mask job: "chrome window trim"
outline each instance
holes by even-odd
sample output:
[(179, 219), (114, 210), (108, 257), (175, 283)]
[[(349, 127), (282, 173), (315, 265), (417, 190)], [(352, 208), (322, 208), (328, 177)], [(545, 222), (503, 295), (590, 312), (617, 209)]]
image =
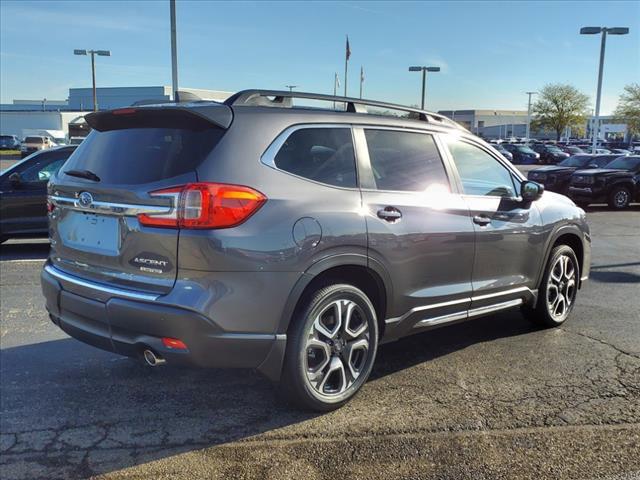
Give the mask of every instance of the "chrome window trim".
[(137, 292), (130, 290), (113, 287), (109, 287), (101, 284), (86, 280), (80, 278), (63, 272), (49, 264), (44, 266), (44, 271), (45, 271), (56, 279), (64, 281), (80, 287), (94, 290), (119, 297), (137, 300), (152, 301), (156, 301), (160, 296), (160, 295)]
[[(351, 123), (306, 123), (293, 125), (288, 127), (279, 134), (276, 137), (260, 157), (260, 163), (284, 174), (309, 182), (326, 187), (343, 190), (354, 191), (359, 190), (359, 176), (358, 161), (356, 147), (356, 140), (354, 137)], [(345, 128), (351, 130), (351, 138), (354, 157), (354, 166), (356, 173), (356, 186), (352, 187), (343, 187), (326, 183), (300, 176), (277, 167), (275, 163), (275, 157), (283, 145), (290, 135), (299, 130), (312, 128)]]
[(99, 201), (95, 201), (86, 207), (81, 205), (78, 198), (50, 195), (49, 199), (55, 206), (62, 207), (74, 210), (91, 213), (98, 213), (107, 215), (128, 216), (136, 216), (140, 214), (168, 214), (172, 212), (173, 206), (147, 205), (118, 203)]

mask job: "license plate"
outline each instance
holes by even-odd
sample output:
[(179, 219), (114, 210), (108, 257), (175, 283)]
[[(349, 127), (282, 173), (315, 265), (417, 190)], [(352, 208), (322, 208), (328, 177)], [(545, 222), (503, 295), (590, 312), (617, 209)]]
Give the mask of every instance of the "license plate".
[(58, 230), (64, 245), (75, 249), (98, 253), (105, 255), (117, 255), (119, 248), (119, 225), (118, 218), (114, 217), (81, 212), (68, 212), (64, 219), (61, 220), (58, 225)]

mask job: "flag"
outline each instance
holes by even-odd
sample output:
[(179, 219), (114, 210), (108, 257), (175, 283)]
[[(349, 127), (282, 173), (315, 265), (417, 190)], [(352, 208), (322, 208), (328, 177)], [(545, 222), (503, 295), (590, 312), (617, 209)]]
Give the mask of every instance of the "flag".
[(365, 78), (364, 73), (363, 66), (361, 66), (360, 78), (361, 82), (364, 82)]
[(335, 83), (338, 89), (339, 87), (340, 89), (340, 85), (339, 76), (336, 72), (335, 74)]
[(348, 61), (350, 57), (351, 53), (349, 41), (348, 36), (347, 34), (346, 41), (346, 60)]

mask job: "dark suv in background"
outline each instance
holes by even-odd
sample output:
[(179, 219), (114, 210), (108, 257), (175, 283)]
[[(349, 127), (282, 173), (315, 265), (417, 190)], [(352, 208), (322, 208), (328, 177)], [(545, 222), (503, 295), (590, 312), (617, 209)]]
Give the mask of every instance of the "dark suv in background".
[(578, 204), (584, 206), (594, 203), (607, 203), (610, 208), (619, 209), (627, 208), (631, 202), (640, 201), (640, 156), (621, 156), (610, 162), (603, 168), (588, 170), (578, 170), (572, 175), (569, 190), (569, 196)]
[(545, 166), (529, 171), (527, 175), (528, 179), (543, 184), (546, 190), (564, 194), (568, 194), (571, 176), (577, 169), (601, 168), (606, 166), (610, 162), (618, 157), (618, 155), (602, 155), (578, 154), (570, 157), (555, 165)]
[[(407, 107), (366, 100), (291, 92), (249, 90), (237, 93), (223, 104), (203, 101), (143, 106), (88, 114), (85, 118), (93, 130), (49, 184), (51, 253), (42, 273), (42, 286), (51, 320), (70, 335), (93, 345), (125, 355), (144, 357), (151, 366), (167, 363), (217, 367), (251, 367), (280, 383), (282, 391), (299, 406), (328, 411), (345, 403), (361, 388), (371, 372), (379, 343), (514, 307), (539, 324), (556, 327), (568, 318), (590, 267), (590, 236), (584, 212), (568, 199), (527, 180), (487, 144), (443, 116)], [(368, 106), (411, 113), (414, 119), (367, 114)], [(345, 104), (345, 111), (304, 107), (304, 102)]]
[(512, 154), (513, 159), (511, 160), (515, 164), (536, 164), (540, 162), (540, 154), (536, 152), (526, 145), (518, 144), (502, 143), (501, 146)]
[(555, 145), (551, 144), (534, 144), (531, 148), (540, 155), (539, 163), (548, 164), (556, 164), (568, 158), (570, 154), (565, 152)]

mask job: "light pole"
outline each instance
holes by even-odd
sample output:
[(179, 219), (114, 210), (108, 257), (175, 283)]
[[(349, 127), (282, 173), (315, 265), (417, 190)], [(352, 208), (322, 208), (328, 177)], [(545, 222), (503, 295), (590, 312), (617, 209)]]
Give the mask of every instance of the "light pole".
[(93, 97), (93, 110), (98, 112), (97, 94), (96, 87), (95, 64), (95, 55), (102, 56), (111, 56), (111, 52), (108, 50), (92, 50), (74, 49), (74, 55), (84, 55), (91, 54), (92, 81)]
[(299, 87), (296, 85), (285, 85), (286, 89), (287, 87), (291, 93), (294, 90), (292, 89)]
[(177, 53), (176, 8), (175, 0), (170, 0), (170, 25), (171, 47), (172, 78), (172, 95), (174, 102), (179, 102), (178, 89), (178, 76)]
[(604, 61), (606, 41), (607, 34), (616, 35), (625, 35), (629, 33), (629, 28), (625, 27), (582, 27), (579, 34), (590, 35), (601, 33), (601, 44), (599, 66), (598, 80), (596, 101), (593, 134), (592, 148), (594, 153), (596, 149), (598, 136), (600, 107), (602, 83)]
[(530, 140), (530, 129), (531, 107), (531, 101), (532, 95), (534, 95), (538, 93), (533, 91), (532, 91), (530, 92), (525, 92), (528, 96), (528, 103), (527, 116), (526, 133), (526, 137), (528, 143)]
[(421, 109), (424, 110), (425, 106), (426, 81), (426, 72), (440, 72), (440, 67), (415, 66), (414, 66), (409, 67), (409, 72), (422, 72), (422, 90), (421, 105)]

